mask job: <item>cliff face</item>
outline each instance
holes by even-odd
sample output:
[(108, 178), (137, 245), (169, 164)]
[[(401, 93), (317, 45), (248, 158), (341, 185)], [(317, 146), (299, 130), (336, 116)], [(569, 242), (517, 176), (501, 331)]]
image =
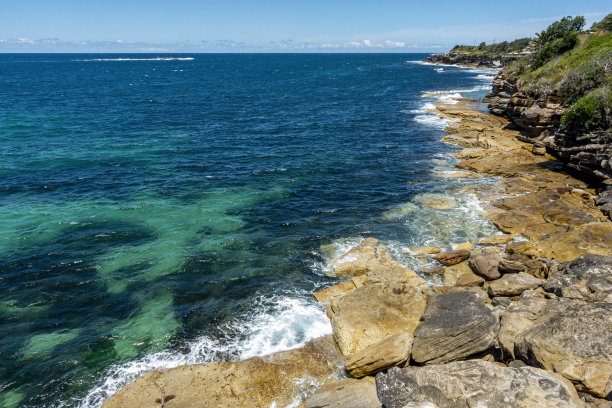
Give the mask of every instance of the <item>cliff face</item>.
[(555, 91), (539, 99), (535, 99), (520, 91), (515, 81), (511, 80), (505, 72), (501, 71), (494, 80), (491, 91), (485, 99), (492, 113), (508, 117), (517, 127), (521, 129), (524, 141), (543, 144), (549, 152), (564, 162), (568, 167), (596, 184), (612, 185), (612, 133), (608, 130), (602, 130), (589, 132), (583, 131), (570, 131), (560, 125), (561, 116), (566, 112), (562, 104), (564, 97)]
[(581, 130), (569, 130), (560, 124), (560, 120), (565, 111), (563, 104), (564, 96), (554, 91), (538, 99), (534, 99), (519, 89), (516, 80), (509, 78), (508, 74), (502, 70), (498, 74), (494, 80), (491, 91), (485, 99), (492, 113), (509, 118), (515, 126), (521, 130), (521, 140), (533, 143), (537, 147), (545, 148), (551, 154), (564, 162), (567, 168), (592, 184), (603, 186), (603, 191), (598, 200), (605, 213), (609, 214), (612, 209), (612, 131), (608, 129), (591, 131)]
[(451, 64), (470, 67), (491, 68), (500, 68), (517, 59), (520, 55), (511, 54), (507, 55), (481, 54), (455, 53), (450, 52), (446, 53), (432, 54), (426, 58), (427, 62), (438, 64)]

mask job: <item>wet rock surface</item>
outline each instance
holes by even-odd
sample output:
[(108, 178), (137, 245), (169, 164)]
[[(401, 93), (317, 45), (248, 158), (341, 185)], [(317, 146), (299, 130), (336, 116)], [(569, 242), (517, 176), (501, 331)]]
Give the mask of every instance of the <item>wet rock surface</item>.
[(185, 365), (165, 371), (153, 370), (123, 388), (103, 403), (103, 408), (111, 408), (115, 407), (146, 408), (161, 406), (161, 398), (165, 398), (164, 407), (230, 407), (243, 406), (268, 408), (273, 404), (280, 406), (287, 406), (302, 393), (305, 385), (322, 383), (338, 374), (338, 364), (342, 360), (330, 335), (310, 342), (302, 348), (278, 353), (265, 357), (255, 357), (239, 362), (218, 362), (200, 365)]

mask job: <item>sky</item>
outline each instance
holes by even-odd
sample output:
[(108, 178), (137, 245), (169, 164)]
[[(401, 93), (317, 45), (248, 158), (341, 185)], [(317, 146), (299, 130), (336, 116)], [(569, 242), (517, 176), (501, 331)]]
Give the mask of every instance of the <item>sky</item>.
[(223, 0), (0, 0), (0, 52), (309, 52), (446, 52), (456, 44), (473, 44), (498, 42), (532, 35), (562, 17), (584, 15), (589, 26), (612, 11), (610, 0), (532, 0), (528, 1), (390, 0), (300, 0)]

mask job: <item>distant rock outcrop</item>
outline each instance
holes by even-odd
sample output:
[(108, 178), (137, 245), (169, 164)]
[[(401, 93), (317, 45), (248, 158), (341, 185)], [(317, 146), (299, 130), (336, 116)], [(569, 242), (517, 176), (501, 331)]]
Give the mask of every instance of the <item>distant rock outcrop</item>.
[(427, 62), (438, 64), (445, 64), (484, 68), (500, 68), (506, 65), (520, 56), (519, 54), (498, 55), (490, 54), (450, 53), (440, 53), (436, 54), (432, 54), (426, 58)]

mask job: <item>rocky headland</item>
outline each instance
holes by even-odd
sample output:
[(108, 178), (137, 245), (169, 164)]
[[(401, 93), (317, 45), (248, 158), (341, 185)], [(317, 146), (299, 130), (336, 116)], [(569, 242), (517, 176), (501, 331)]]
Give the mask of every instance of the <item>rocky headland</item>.
[[(312, 294), (326, 309), (334, 333), (312, 341), (301, 348), (237, 362), (217, 362), (149, 372), (110, 397), (102, 407), (346, 407), (359, 408), (454, 407), (612, 407), (612, 222), (609, 217), (612, 202), (609, 128), (586, 132), (564, 128), (560, 121), (567, 108), (561, 96), (551, 91), (541, 98), (526, 94), (504, 69), (497, 75), (488, 99), (492, 113), (482, 112), (473, 101), (436, 105), (436, 113), (449, 120), (444, 141), (464, 148), (454, 156), (460, 160), (452, 178), (497, 177), (496, 182), (471, 184), (454, 192), (475, 194), (487, 219), (497, 227), (500, 233), (451, 248), (424, 247), (411, 248), (411, 253), (438, 265), (412, 271), (397, 260), (386, 245), (370, 236), (348, 251), (331, 257), (330, 272), (340, 283)], [(431, 196), (426, 204), (441, 211), (449, 207), (448, 198)], [(431, 62), (444, 62), (434, 55)]]
[(426, 58), (426, 61), (434, 64), (453, 65), (475, 68), (500, 68), (522, 56), (518, 54), (506, 54), (502, 55), (488, 54), (479, 54), (457, 53), (450, 52), (448, 53), (442, 53), (432, 54)]

